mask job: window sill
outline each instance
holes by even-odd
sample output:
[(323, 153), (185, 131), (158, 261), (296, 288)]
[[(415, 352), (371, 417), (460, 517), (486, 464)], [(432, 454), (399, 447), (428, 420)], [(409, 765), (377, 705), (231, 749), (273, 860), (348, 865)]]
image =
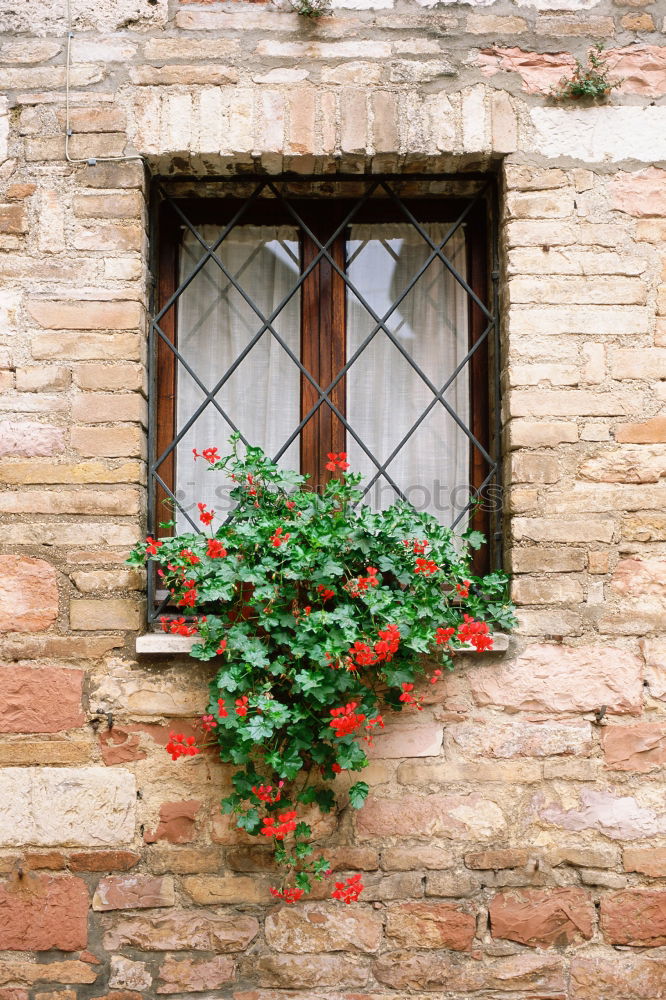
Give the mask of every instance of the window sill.
[[(168, 655), (188, 653), (197, 640), (196, 636), (189, 637), (152, 632), (139, 636), (136, 640), (136, 653), (140, 655), (152, 655), (161, 654)], [(509, 635), (502, 633), (494, 633), (494, 649), (479, 653), (471, 645), (459, 651), (477, 656), (484, 656), (507, 652), (509, 647)]]

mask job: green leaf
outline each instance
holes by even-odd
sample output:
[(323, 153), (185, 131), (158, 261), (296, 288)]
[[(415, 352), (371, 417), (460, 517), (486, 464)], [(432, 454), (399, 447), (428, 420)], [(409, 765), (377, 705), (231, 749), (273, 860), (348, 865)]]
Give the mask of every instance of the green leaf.
[(368, 794), (369, 790), (368, 784), (364, 782), (357, 782), (349, 788), (349, 800), (353, 808), (360, 809), (364, 804)]

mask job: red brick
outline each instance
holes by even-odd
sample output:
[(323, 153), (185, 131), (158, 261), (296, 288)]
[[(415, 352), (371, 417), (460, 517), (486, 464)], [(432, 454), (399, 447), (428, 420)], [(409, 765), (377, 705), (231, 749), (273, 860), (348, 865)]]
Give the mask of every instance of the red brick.
[(73, 853), (69, 859), (69, 868), (74, 871), (88, 871), (103, 872), (116, 870), (121, 871), (127, 871), (136, 865), (141, 859), (140, 855), (131, 851), (115, 850), (108, 851), (90, 851)]
[(496, 895), (488, 907), (492, 937), (510, 940), (533, 947), (544, 947), (575, 943), (592, 937), (594, 925), (594, 907), (587, 892), (575, 888), (557, 888), (553, 889), (523, 889)]
[(21, 204), (0, 204), (0, 233), (18, 235), (25, 233), (27, 229), (25, 213), (25, 207)]
[(475, 917), (456, 906), (448, 903), (412, 902), (389, 907), (386, 926), (386, 936), (401, 947), (449, 949), (457, 951), (470, 951), (475, 934), (476, 924)]
[(634, 726), (609, 726), (602, 731), (602, 745), (606, 765), (614, 770), (640, 772), (645, 773), (661, 769), (666, 761), (666, 722), (660, 723), (640, 723)]
[(23, 733), (54, 733), (83, 725), (84, 717), (81, 706), (83, 671), (76, 669), (3, 665), (0, 669), (0, 732)]
[(137, 732), (133, 733), (122, 727), (114, 726), (113, 728), (100, 734), (99, 739), (101, 754), (105, 765), (109, 766), (131, 762), (147, 758), (146, 752), (139, 747), (140, 736)]
[(85, 883), (80, 878), (43, 875), (32, 875), (28, 873), (22, 879), (16, 877), (0, 886), (0, 950), (39, 951), (58, 949), (65, 951), (77, 951), (86, 947), (87, 941), (88, 890)]
[(637, 872), (652, 877), (666, 877), (666, 848), (626, 848), (623, 853), (623, 867), (626, 872)]
[(610, 944), (648, 947), (658, 947), (666, 945), (666, 889), (633, 888), (608, 894), (601, 899), (601, 928), (604, 936)]
[(160, 808), (160, 821), (155, 831), (146, 831), (144, 838), (145, 843), (154, 843), (161, 839), (174, 844), (190, 843), (194, 838), (195, 832), (195, 817), (201, 806), (201, 802), (196, 800), (177, 802), (166, 802)]
[(60, 852), (53, 851), (42, 854), (29, 853), (23, 859), (23, 864), (26, 869), (31, 870), (47, 869), (52, 870), (61, 870), (67, 867), (67, 858)]

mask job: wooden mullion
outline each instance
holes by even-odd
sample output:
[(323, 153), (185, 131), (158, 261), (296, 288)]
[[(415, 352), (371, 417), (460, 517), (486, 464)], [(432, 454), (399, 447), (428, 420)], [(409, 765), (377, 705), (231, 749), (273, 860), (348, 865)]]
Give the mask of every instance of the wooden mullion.
[[(322, 388), (326, 388), (345, 364), (345, 338), (346, 286), (343, 278), (336, 273), (329, 260), (320, 261), (303, 283), (301, 318), (301, 359), (304, 366)], [(332, 473), (326, 469), (328, 453), (344, 451), (346, 438), (344, 426), (325, 401), (306, 424), (301, 437), (301, 471), (311, 477), (311, 486), (321, 486), (330, 480)], [(301, 417), (305, 415), (318, 400), (318, 393), (306, 377), (301, 377)], [(337, 266), (344, 270), (347, 241), (341, 235), (329, 250)], [(307, 236), (303, 236), (302, 267), (307, 268), (318, 252), (316, 245)], [(331, 393), (331, 400), (344, 416), (345, 410), (345, 381), (343, 377)], [(322, 225), (315, 234), (323, 242), (328, 238)]]
[[(489, 401), (489, 363), (488, 338), (475, 352), (468, 365), (470, 408), (470, 430), (488, 453), (490, 448)], [(473, 215), (466, 229), (467, 280), (470, 287), (484, 305), (488, 302), (487, 225), (483, 205)], [(479, 496), (481, 503), (473, 510), (470, 527), (483, 533), (489, 543), (474, 554), (473, 567), (478, 575), (488, 572), (490, 564), (491, 530), (492, 526), (489, 505), (483, 496)], [(489, 472), (488, 463), (476, 447), (470, 444), (470, 481), (476, 496)], [(488, 324), (488, 319), (470, 297), (468, 304), (469, 328), (469, 348), (474, 347)]]
[[(176, 435), (176, 400), (177, 368), (175, 355), (160, 336), (156, 334), (156, 406), (155, 453), (151, 460), (162, 454)], [(176, 219), (170, 210), (165, 210), (161, 221), (157, 286), (158, 308), (162, 308), (178, 287), (179, 228)], [(156, 471), (168, 488), (175, 494), (176, 478), (176, 458), (174, 449)], [(170, 342), (176, 346), (177, 338), (177, 313), (178, 299), (160, 321), (160, 327)], [(153, 514), (156, 527), (161, 521), (170, 520), (165, 503), (171, 499), (161, 485), (157, 483), (155, 494), (155, 510)]]

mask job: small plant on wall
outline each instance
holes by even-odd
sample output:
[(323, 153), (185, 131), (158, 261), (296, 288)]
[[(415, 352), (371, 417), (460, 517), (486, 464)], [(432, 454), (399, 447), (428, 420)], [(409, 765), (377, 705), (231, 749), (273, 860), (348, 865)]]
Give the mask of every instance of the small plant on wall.
[(548, 95), (561, 102), (571, 100), (604, 100), (610, 95), (611, 91), (619, 86), (622, 81), (620, 79), (613, 81), (609, 80), (607, 62), (602, 43), (596, 43), (587, 53), (586, 64), (577, 59), (571, 77), (562, 77), (557, 86)]
[(315, 19), (332, 14), (331, 5), (332, 0), (289, 0), (290, 5), (294, 11), (305, 18)]
[[(436, 685), (459, 649), (493, 649), (492, 629), (513, 626), (513, 610), (506, 597), (507, 577), (497, 572), (479, 579), (471, 573), (471, 552), (482, 544), (483, 536), (473, 530), (458, 538), (431, 517), (402, 502), (378, 513), (361, 504), (360, 476), (349, 473), (345, 453), (329, 454), (327, 466), (333, 477), (321, 493), (308, 489), (305, 476), (278, 468), (258, 448), (249, 448), (242, 458), (234, 436), (231, 455), (222, 458), (215, 447), (194, 455), (232, 481), (233, 516), (215, 529), (215, 512), (198, 504), (204, 532), (165, 536), (137, 545), (129, 561), (138, 566), (151, 559), (180, 614), (161, 619), (165, 632), (198, 636), (190, 655), (200, 660), (214, 660), (216, 669), (202, 720), (203, 742), (173, 732), (167, 749), (175, 761), (213, 747), (222, 761), (236, 765), (232, 792), (222, 800), (222, 811), (232, 815), (237, 827), (271, 845), (285, 878), (270, 893), (292, 904), (330, 873), (330, 862), (313, 849), (311, 826), (303, 818), (304, 809), (362, 808), (369, 786), (357, 778), (368, 764), (367, 747), (384, 727), (383, 712), (420, 710), (419, 681)], [(331, 895), (347, 903), (357, 899), (363, 887), (360, 874), (336, 883)]]

